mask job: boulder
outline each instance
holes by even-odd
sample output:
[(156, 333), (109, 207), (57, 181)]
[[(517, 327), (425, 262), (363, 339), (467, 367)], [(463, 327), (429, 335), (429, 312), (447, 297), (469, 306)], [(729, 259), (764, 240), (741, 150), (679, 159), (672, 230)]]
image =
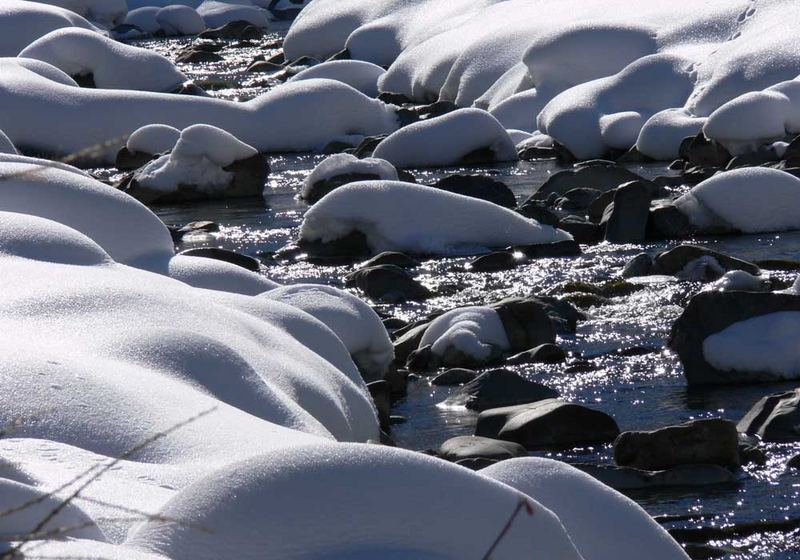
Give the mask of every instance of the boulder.
[(535, 298), (509, 298), (488, 306), (497, 312), (502, 322), (508, 338), (511, 352), (518, 352), (547, 343), (555, 343), (556, 331), (546, 305), (541, 301)]
[(303, 200), (309, 204), (314, 204), (326, 195), (338, 187), (354, 182), (372, 180), (377, 180), (382, 178), (380, 175), (367, 173), (345, 173), (337, 175), (318, 181), (312, 185), (303, 198)]
[(520, 253), (528, 259), (553, 258), (578, 256), (583, 254), (579, 244), (573, 240), (566, 240), (557, 242), (540, 244), (526, 245), (517, 245), (509, 247), (505, 250), (515, 253)]
[(601, 224), (605, 226), (604, 240), (614, 243), (642, 243), (645, 239), (651, 199), (650, 189), (639, 180), (624, 184), (616, 189), (612, 204), (606, 208)]
[(451, 368), (433, 378), (430, 384), (437, 386), (449, 386), (462, 385), (472, 381), (478, 377), (478, 373), (472, 370), (463, 368)]
[(183, 251), (179, 254), (184, 255), (210, 258), (230, 263), (254, 272), (260, 272), (260, 262), (255, 258), (233, 251), (216, 247), (204, 247), (202, 248), (194, 248)]
[(603, 237), (603, 228), (599, 225), (574, 216), (570, 216), (559, 221), (557, 227), (571, 234), (576, 242), (584, 244), (592, 244), (601, 241)]
[(678, 239), (688, 237), (694, 233), (694, 229), (690, 222), (688, 217), (669, 201), (659, 201), (651, 206), (647, 223), (647, 237), (651, 239)]
[(373, 254), (372, 250), (368, 245), (366, 237), (362, 232), (354, 231), (343, 237), (326, 242), (318, 241), (298, 240), (297, 245), (290, 245), (281, 249), (275, 254), (275, 258), (279, 260), (302, 257), (314, 262), (325, 264), (339, 264), (350, 263), (363, 260)]
[(241, 40), (254, 39), (258, 39), (262, 37), (265, 32), (249, 22), (242, 20), (235, 20), (227, 23), (219, 27), (205, 30), (197, 36), (200, 38), (219, 39), (237, 39)]
[(495, 369), (480, 375), (472, 381), (466, 384), (446, 399), (445, 403), (450, 406), (464, 406), (471, 410), (483, 411), (489, 409), (536, 402), (546, 399), (552, 399), (558, 396), (557, 391), (538, 383), (530, 381), (511, 371), (500, 369)]
[(393, 265), (404, 269), (417, 267), (421, 264), (411, 257), (401, 252), (385, 251), (371, 258), (363, 264), (360, 268), (367, 268), (382, 265)]
[(516, 365), (530, 363), (560, 363), (566, 361), (566, 353), (562, 348), (554, 344), (547, 343), (517, 354), (508, 358), (505, 364), (512, 365)]
[(761, 271), (755, 264), (723, 254), (708, 248), (694, 245), (684, 244), (664, 252), (660, 253), (655, 257), (651, 274), (662, 275), (676, 275), (682, 272), (694, 261), (704, 258), (713, 258), (720, 267), (720, 276), (726, 272), (733, 270), (743, 270), (755, 275)]
[(359, 269), (345, 277), (345, 285), (349, 287), (356, 287), (362, 290), (373, 300), (394, 303), (426, 299), (432, 296), (430, 290), (418, 282), (405, 270), (395, 265), (378, 265)]
[(543, 183), (526, 202), (530, 200), (543, 200), (553, 192), (560, 196), (575, 188), (588, 188), (595, 189), (601, 192), (612, 190), (625, 183), (633, 181), (645, 181), (642, 177), (631, 171), (612, 162), (605, 162), (601, 164), (584, 166), (571, 170), (560, 171), (554, 174)]
[(131, 151), (125, 146), (123, 146), (116, 155), (115, 167), (121, 171), (131, 171), (139, 168), (146, 164), (156, 157), (156, 154), (151, 154), (143, 152)]
[(772, 442), (791, 442), (800, 441), (800, 387), (792, 391), (774, 394), (762, 398), (752, 407), (737, 425), (737, 429), (743, 433), (760, 437), (763, 441)]
[(590, 222), (599, 224), (601, 222), (607, 207), (613, 202), (616, 191), (614, 190), (610, 190), (604, 192), (589, 204), (586, 212)]
[(512, 252), (508, 251), (496, 251), (488, 254), (482, 255), (466, 265), (466, 269), (471, 272), (492, 272), (513, 269), (520, 263)]
[(632, 431), (621, 433), (614, 443), (614, 459), (617, 465), (646, 470), (661, 470), (683, 465), (704, 464), (738, 467), (740, 463), (736, 425), (732, 421), (721, 419), (701, 419), (674, 426), (667, 427), (651, 431)]
[(621, 274), (622, 278), (629, 278), (649, 275), (653, 265), (653, 259), (646, 253), (639, 253), (626, 263)]
[(488, 201), (507, 208), (516, 208), (516, 199), (512, 191), (502, 182), (487, 176), (482, 175), (454, 174), (443, 178), (432, 185), (432, 187), (458, 194)]
[(677, 466), (666, 470), (650, 471), (626, 467), (617, 467), (609, 465), (577, 464), (575, 466), (615, 490), (623, 492), (649, 490), (657, 490), (676, 487), (689, 487), (736, 484), (737, 480), (736, 475), (728, 469), (717, 465), (706, 464)]
[(690, 165), (702, 167), (723, 167), (731, 160), (731, 154), (722, 146), (716, 142), (708, 139), (701, 131), (696, 136), (689, 139), (685, 139), (680, 150), (682, 159), (685, 159)]
[(579, 187), (567, 191), (559, 200), (556, 205), (558, 209), (568, 211), (587, 210), (591, 203), (605, 193), (597, 189), (586, 187)]
[(438, 455), (445, 460), (456, 462), (466, 459), (487, 459), (495, 461), (527, 456), (527, 451), (521, 445), (511, 442), (473, 436), (458, 436), (445, 441), (438, 450)]
[(191, 48), (183, 50), (179, 53), (175, 60), (176, 63), (192, 64), (214, 62), (218, 62), (224, 60), (223, 57), (216, 52), (210, 50), (199, 48)]
[(555, 226), (558, 224), (559, 220), (558, 216), (549, 209), (547, 207), (544, 203), (535, 201), (526, 201), (517, 208), (516, 211), (524, 216), (535, 220), (542, 224), (547, 225)]
[(391, 399), (391, 385), (386, 380), (379, 380), (367, 384), (367, 388), (374, 403), (376, 408), (381, 429), (388, 432), (390, 425)]

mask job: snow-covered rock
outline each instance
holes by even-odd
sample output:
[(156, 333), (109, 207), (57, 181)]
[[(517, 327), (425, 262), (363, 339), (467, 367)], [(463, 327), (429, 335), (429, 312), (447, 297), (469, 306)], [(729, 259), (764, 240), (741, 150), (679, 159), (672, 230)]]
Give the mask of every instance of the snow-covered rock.
[(69, 27), (78, 27), (86, 29), (93, 29), (92, 24), (82, 17), (71, 11), (59, 7), (23, 0), (4, 0), (0, 5), (0, 57), (10, 57), (17, 56), (19, 52), (32, 42), (54, 30)]
[(727, 272), (709, 286), (710, 289), (715, 289), (725, 291), (761, 291), (764, 287), (764, 280), (759, 276), (754, 275), (742, 270), (733, 270)]
[(277, 288), (278, 284), (259, 274), (247, 270), (239, 266), (216, 259), (194, 256), (177, 255), (169, 260), (168, 275), (191, 286), (253, 296)]
[(153, 6), (146, 6), (130, 10), (125, 19), (124, 23), (128, 25), (132, 25), (137, 27), (147, 34), (154, 34), (161, 29), (160, 25), (157, 19), (160, 8)]
[(430, 187), (394, 181), (365, 181), (350, 184), (336, 189), (311, 208), (304, 217), (300, 234), (302, 240), (328, 242), (341, 238), (354, 231), (363, 232), (372, 251), (394, 250), (425, 254), (475, 253), (489, 248), (520, 244), (547, 243), (571, 239), (567, 233), (525, 218), (515, 212), (486, 201), (451, 193)]
[(159, 123), (182, 129), (197, 123), (200, 118), (205, 123), (225, 130), (262, 152), (277, 151), (307, 151), (321, 148), (333, 139), (347, 134), (372, 135), (389, 133), (398, 127), (394, 108), (364, 95), (347, 85), (331, 80), (305, 80), (280, 86), (248, 102), (234, 102), (204, 97), (118, 90), (100, 90), (74, 87), (55, 79), (52, 73), (56, 72), (68, 79), (62, 72), (36, 61), (50, 71), (32, 67), (23, 59), (0, 59), (0, 73), (4, 78), (0, 94), (0, 127), (19, 149), (37, 151), (57, 155), (81, 154), (87, 161), (111, 161), (130, 134), (145, 125)]
[(495, 161), (503, 162), (517, 159), (515, 146), (505, 129), (494, 117), (487, 112), (479, 109), (461, 109), (446, 114), (442, 116), (415, 123), (402, 128), (380, 142), (373, 153), (374, 157), (384, 159), (399, 167), (422, 167), (456, 165), (462, 163), (490, 162)]
[(234, 21), (245, 21), (259, 28), (265, 29), (269, 27), (270, 19), (268, 11), (249, 2), (243, 2), (239, 1), (235, 2), (218, 0), (205, 0), (197, 6), (197, 12), (203, 19), (207, 27), (212, 28), (217, 28)]
[(153, 155), (171, 151), (178, 142), (181, 137), (181, 131), (171, 126), (158, 124), (154, 124), (145, 126), (133, 132), (127, 140), (126, 147), (132, 153), (136, 152)]
[(289, 81), (319, 78), (336, 80), (347, 84), (368, 96), (373, 97), (378, 96), (378, 81), (385, 72), (384, 68), (368, 62), (355, 60), (336, 60), (322, 63), (305, 69), (292, 77)]
[(682, 211), (699, 230), (716, 231), (724, 230), (751, 233), (774, 232), (800, 229), (800, 180), (787, 172), (769, 168), (756, 167), (737, 169), (716, 175), (700, 183), (675, 201), (675, 205)]
[(351, 182), (365, 180), (398, 180), (397, 171), (392, 164), (384, 160), (376, 158), (368, 158), (360, 159), (350, 154), (333, 154), (316, 166), (304, 181), (300, 197), (310, 203), (314, 203), (336, 187)]
[(189, 6), (179, 5), (173, 5), (159, 9), (155, 15), (155, 20), (160, 30), (166, 35), (171, 36), (197, 35), (205, 30), (207, 26), (202, 16), (195, 10)]
[(488, 307), (464, 307), (449, 311), (433, 320), (426, 330), (419, 344), (420, 348), (432, 345), (431, 351), (440, 358), (443, 365), (456, 367), (471, 363), (479, 364), (499, 355), (511, 347), (502, 322), (496, 310)]
[(274, 289), (263, 294), (262, 297), (292, 305), (317, 318), (332, 330), (342, 341), (358, 366), (364, 378), (369, 381), (383, 378), (393, 362), (394, 356), (393, 346), (386, 330), (377, 314), (363, 301), (348, 293), (328, 286), (311, 284), (295, 284)]
[(72, 77), (91, 77), (97, 88), (165, 92), (176, 90), (187, 78), (167, 58), (150, 50), (127, 45), (117, 42), (95, 32), (79, 28), (66, 28), (54, 31), (38, 39), (20, 52), (19, 57), (35, 59), (45, 62), (61, 70)]
[(110, 28), (123, 23), (128, 12), (128, 6), (126, 0), (36, 0), (40, 3), (47, 4), (64, 8), (106, 28)]

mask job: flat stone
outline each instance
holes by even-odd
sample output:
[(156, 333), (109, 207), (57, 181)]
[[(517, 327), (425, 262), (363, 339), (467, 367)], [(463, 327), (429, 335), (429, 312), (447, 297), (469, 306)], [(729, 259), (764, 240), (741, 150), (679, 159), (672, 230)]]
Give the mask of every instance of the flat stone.
[(445, 441), (438, 450), (439, 457), (454, 462), (466, 459), (489, 459), (495, 461), (528, 456), (525, 448), (516, 443), (505, 441), (473, 436), (458, 436)]
[(445, 403), (450, 406), (464, 406), (468, 409), (482, 411), (488, 409), (534, 402), (557, 397), (558, 393), (554, 390), (541, 384), (530, 381), (511, 371), (500, 369), (495, 369), (480, 375), (446, 399)]

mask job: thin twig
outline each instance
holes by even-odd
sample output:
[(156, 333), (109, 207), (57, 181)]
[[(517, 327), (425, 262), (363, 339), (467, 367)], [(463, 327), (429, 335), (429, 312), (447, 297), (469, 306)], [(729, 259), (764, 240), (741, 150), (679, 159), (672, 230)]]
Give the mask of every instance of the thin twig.
[(529, 516), (534, 516), (534, 511), (533, 506), (527, 498), (523, 496), (520, 496), (518, 503), (510, 517), (487, 552), (482, 558), (482, 560), (490, 560), (492, 554), (511, 528), (518, 514), (524, 509)]

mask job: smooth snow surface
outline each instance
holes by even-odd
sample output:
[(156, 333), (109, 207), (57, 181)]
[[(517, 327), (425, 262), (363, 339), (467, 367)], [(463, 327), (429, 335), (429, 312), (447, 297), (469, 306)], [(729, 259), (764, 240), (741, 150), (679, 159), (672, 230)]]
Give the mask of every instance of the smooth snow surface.
[(398, 167), (426, 167), (456, 165), (467, 155), (477, 150), (488, 149), (493, 153), (492, 160), (500, 162), (516, 160), (517, 156), (514, 143), (503, 126), (488, 112), (477, 109), (461, 109), (436, 118), (418, 122), (402, 128), (380, 142), (373, 153), (374, 157), (386, 160)]
[(800, 312), (778, 312), (753, 318), (733, 324), (725, 329), (706, 338), (703, 343), (703, 353), (706, 360), (715, 368), (725, 371), (758, 372), (768, 373), (776, 379), (797, 379), (800, 375), (800, 345), (796, 344), (800, 336)]
[(368, 96), (375, 97), (378, 93), (378, 81), (385, 72), (384, 68), (368, 62), (353, 60), (336, 60), (322, 63), (308, 68), (293, 76), (289, 81), (295, 81), (318, 78), (333, 79), (347, 84)]
[(92, 75), (96, 87), (106, 89), (121, 89), (145, 91), (168, 92), (177, 89), (187, 78), (166, 58), (150, 50), (126, 45), (103, 36), (98, 33), (79, 28), (67, 28), (54, 31), (38, 39), (20, 52), (19, 57), (41, 60), (61, 70), (71, 76)]
[(350, 154), (343, 153), (331, 155), (317, 165), (305, 179), (301, 193), (301, 198), (308, 198), (311, 194), (315, 184), (343, 175), (373, 175), (380, 179), (389, 180), (397, 180), (398, 176), (395, 167), (387, 161), (376, 158), (368, 158), (360, 159)]
[(445, 357), (449, 355), (463, 355), (478, 361), (485, 360), (498, 350), (506, 350), (511, 346), (499, 315), (495, 310), (487, 307), (465, 307), (451, 310), (433, 320), (425, 332), (419, 344), (420, 348), (431, 344), (433, 353), (441, 357)]
[(171, 151), (175, 146), (181, 136), (181, 131), (168, 125), (154, 124), (145, 126), (133, 132), (127, 140), (126, 146), (129, 151), (151, 154), (153, 155)]
[(234, 21), (246, 21), (255, 26), (260, 28), (265, 29), (269, 26), (270, 20), (268, 11), (260, 7), (255, 6), (247, 2), (236, 1), (236, 2), (217, 0), (204, 0), (197, 8), (197, 12), (203, 19), (207, 27), (212, 28), (217, 28)]
[(262, 297), (291, 305), (317, 318), (332, 330), (340, 338), (358, 366), (364, 378), (370, 381), (381, 379), (390, 367), (394, 358), (394, 352), (391, 340), (378, 315), (363, 301), (349, 293), (329, 286), (310, 284), (296, 284), (289, 286), (284, 286), (264, 293)]
[(269, 280), (263, 276), (233, 264), (215, 259), (193, 256), (177, 255), (169, 261), (168, 275), (172, 277), (194, 287), (218, 290), (254, 296), (275, 288), (279, 285)]
[(700, 183), (675, 201), (676, 206), (688, 215), (693, 224), (701, 229), (722, 227), (748, 233), (776, 232), (800, 229), (800, 180), (789, 173), (771, 168), (756, 167), (738, 169), (718, 174)]
[(88, 21), (74, 12), (65, 9), (36, 2), (31, 2), (24, 0), (3, 0), (0, 4), (0, 57), (11, 57), (15, 56), (32, 42), (54, 30), (72, 26), (88, 29), (93, 29), (93, 25)]
[(123, 23), (128, 12), (128, 6), (126, 0), (35, 0), (40, 3), (61, 7), (78, 14), (95, 23), (107, 28), (111, 28), (119, 24)]
[(155, 18), (156, 22), (161, 30), (167, 35), (179, 36), (186, 35), (195, 35), (200, 33), (206, 29), (205, 21), (197, 11), (187, 6), (179, 5), (167, 6), (157, 11)]
[(12, 154), (16, 154), (18, 153), (15, 147), (9, 138), (0, 129), (0, 153)]
[(524, 493), (551, 510), (560, 518), (575, 545), (585, 560), (640, 560), (645, 550), (648, 560), (689, 560), (681, 547), (635, 502), (601, 483), (589, 475), (563, 462), (549, 459), (532, 457), (506, 460), (481, 470), (481, 474), (502, 482)]
[(364, 233), (370, 246), (374, 251), (395, 250), (423, 254), (448, 254), (478, 252), (487, 248), (504, 247), (509, 245), (547, 243), (571, 239), (568, 233), (526, 218), (515, 212), (486, 201), (460, 195), (421, 185), (391, 181), (362, 181), (337, 188), (317, 203), (305, 214), (300, 233), (301, 239), (330, 242), (356, 230)]

